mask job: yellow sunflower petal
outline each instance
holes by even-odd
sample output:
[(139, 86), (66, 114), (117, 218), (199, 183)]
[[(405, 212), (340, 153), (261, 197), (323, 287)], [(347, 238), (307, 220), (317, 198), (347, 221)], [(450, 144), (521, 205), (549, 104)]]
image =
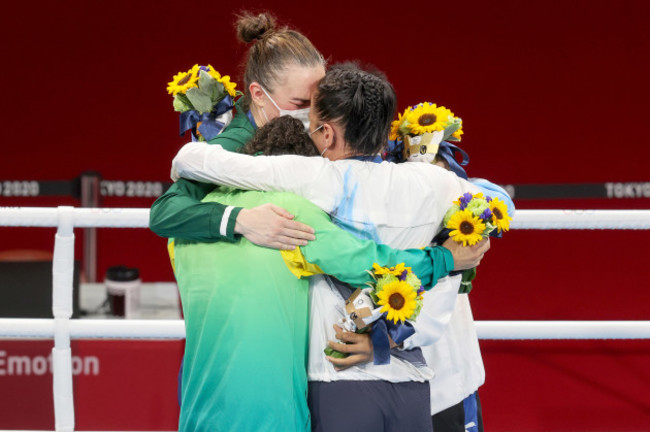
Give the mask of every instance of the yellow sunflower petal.
[(507, 206), (504, 202), (499, 200), (498, 198), (494, 197), (489, 203), (491, 212), (492, 210), (492, 221), (497, 228), (498, 232), (507, 231), (509, 230), (509, 224), (512, 219), (508, 214), (507, 210)]
[(216, 80), (220, 80), (221, 76), (219, 72), (214, 69), (209, 63), (207, 67), (208, 69), (208, 74)]

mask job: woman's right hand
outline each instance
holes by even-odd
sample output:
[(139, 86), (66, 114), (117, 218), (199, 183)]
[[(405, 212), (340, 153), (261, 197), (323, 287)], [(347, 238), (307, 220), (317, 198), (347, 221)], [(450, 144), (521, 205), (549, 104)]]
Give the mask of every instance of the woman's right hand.
[(480, 263), (484, 255), (490, 249), (490, 239), (486, 238), (472, 246), (464, 246), (450, 238), (441, 245), (451, 251), (454, 262), (454, 270), (465, 270), (477, 267)]
[(235, 226), (235, 233), (241, 234), (254, 244), (265, 247), (284, 250), (291, 250), (298, 246), (302, 246), (306, 245), (308, 241), (315, 239), (314, 230), (309, 226), (293, 220), (294, 216), (283, 208), (270, 204), (266, 204), (250, 209), (242, 209), (237, 216)]

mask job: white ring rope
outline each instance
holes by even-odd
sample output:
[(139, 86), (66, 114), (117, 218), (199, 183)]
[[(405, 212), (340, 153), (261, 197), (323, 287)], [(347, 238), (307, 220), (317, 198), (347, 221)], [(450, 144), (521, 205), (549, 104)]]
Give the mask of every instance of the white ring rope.
[[(518, 210), (511, 224), (511, 228), (516, 229), (650, 229), (650, 210)], [(81, 228), (102, 227), (125, 228), (148, 228), (149, 209), (101, 208), (75, 208), (73, 212), (74, 226)], [(58, 227), (58, 208), (20, 207), (0, 207), (0, 226), (45, 227)]]
[[(54, 338), (53, 359), (53, 382), (55, 425), (55, 431), (74, 432), (75, 422), (72, 384), (72, 373), (70, 340), (74, 338), (93, 339), (97, 338), (142, 339), (184, 339), (183, 320), (71, 320), (74, 249), (74, 227), (85, 228), (99, 227), (148, 228), (149, 209), (93, 208), (75, 208), (62, 206), (57, 208), (13, 207), (0, 207), (0, 226), (29, 227), (57, 227), (53, 260), (53, 319), (0, 319), (0, 337), (39, 338)], [(650, 339), (650, 321), (476, 321), (477, 334), (483, 339)], [(517, 212), (511, 224), (512, 229), (650, 229), (650, 210), (522, 210)]]
[[(124, 339), (185, 339), (185, 329), (183, 320), (110, 320), (72, 319), (70, 323), (70, 338), (75, 339), (101, 339), (105, 338)], [(54, 329), (53, 319), (0, 319), (0, 337), (21, 338), (52, 338)]]
[[(149, 209), (100, 208), (75, 208), (73, 212), (74, 226), (81, 228), (103, 227), (124, 228), (147, 228), (149, 219)], [(58, 227), (59, 208), (21, 207), (0, 207), (0, 226), (29, 227)]]
[[(650, 321), (476, 321), (476, 327), (479, 338), (485, 340), (584, 340), (607, 339), (650, 339)], [(72, 319), (69, 325), (71, 339), (185, 339), (184, 320), (106, 320)], [(54, 334), (54, 319), (0, 319), (0, 337), (13, 338), (38, 338), (43, 339), (52, 338)]]
[(517, 210), (510, 227), (514, 229), (540, 229), (544, 230), (553, 229), (650, 229), (650, 210)]

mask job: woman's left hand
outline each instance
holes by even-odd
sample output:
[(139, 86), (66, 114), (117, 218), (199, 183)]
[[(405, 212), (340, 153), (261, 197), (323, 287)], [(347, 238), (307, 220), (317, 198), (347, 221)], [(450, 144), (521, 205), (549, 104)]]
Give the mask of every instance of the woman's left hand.
[(328, 343), (329, 347), (337, 351), (348, 354), (347, 358), (336, 358), (328, 356), (326, 357), (334, 366), (337, 371), (343, 370), (353, 366), (367, 363), (373, 361), (373, 347), (369, 333), (360, 334), (346, 331), (337, 325), (334, 326), (336, 337), (342, 343), (331, 341)]

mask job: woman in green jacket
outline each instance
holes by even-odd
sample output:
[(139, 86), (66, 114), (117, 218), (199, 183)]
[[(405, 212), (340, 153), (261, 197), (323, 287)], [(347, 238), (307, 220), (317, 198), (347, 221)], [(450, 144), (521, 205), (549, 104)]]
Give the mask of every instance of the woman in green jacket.
[[(239, 151), (253, 136), (256, 129), (269, 121), (282, 115), (290, 115), (306, 122), (312, 93), (318, 82), (325, 75), (325, 60), (308, 39), (299, 32), (286, 28), (276, 29), (275, 20), (271, 15), (263, 13), (256, 16), (244, 14), (237, 19), (237, 30), (239, 39), (246, 43), (254, 42), (249, 51), (244, 76), (245, 95), (242, 102), (236, 104), (234, 118), (221, 134), (211, 140), (209, 144), (218, 144), (230, 151)], [(241, 234), (254, 244), (280, 249), (292, 249), (314, 238), (312, 229), (308, 226), (292, 220), (294, 215), (281, 208), (271, 204), (245, 209), (216, 202), (200, 202), (213, 189), (214, 185), (181, 179), (173, 184), (152, 206), (150, 217), (150, 229), (160, 236), (182, 238), (205, 242), (225, 241), (234, 242), (237, 234)]]

